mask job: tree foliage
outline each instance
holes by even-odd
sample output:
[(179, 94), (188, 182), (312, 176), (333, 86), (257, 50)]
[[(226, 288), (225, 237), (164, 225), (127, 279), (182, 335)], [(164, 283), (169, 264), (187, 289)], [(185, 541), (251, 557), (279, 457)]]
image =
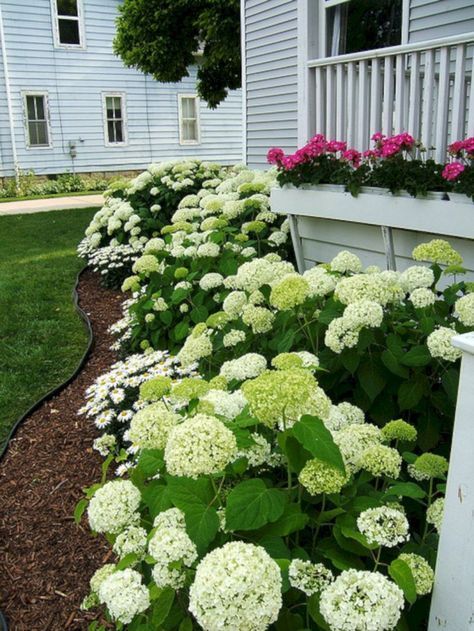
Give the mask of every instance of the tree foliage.
[[(228, 90), (237, 89), (241, 84), (240, 35), (240, 0), (125, 0), (120, 7), (114, 46), (115, 53), (121, 57), (126, 66), (135, 68), (150, 75), (160, 83), (179, 82), (184, 77), (189, 76), (189, 67), (198, 61), (197, 91), (212, 109), (227, 97)], [(202, 56), (195, 57), (202, 49)]]

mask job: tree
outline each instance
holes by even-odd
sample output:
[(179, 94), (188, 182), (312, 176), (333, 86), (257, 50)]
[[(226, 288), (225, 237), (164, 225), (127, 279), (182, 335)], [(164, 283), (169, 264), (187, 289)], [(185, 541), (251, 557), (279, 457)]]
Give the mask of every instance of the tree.
[(202, 51), (202, 56), (198, 56), (197, 91), (212, 109), (227, 97), (228, 91), (241, 87), (240, 24), (240, 0), (125, 0), (120, 7), (114, 49), (115, 53), (121, 57), (126, 66), (136, 68), (160, 82), (177, 82), (189, 75), (188, 67), (196, 63), (196, 55)]

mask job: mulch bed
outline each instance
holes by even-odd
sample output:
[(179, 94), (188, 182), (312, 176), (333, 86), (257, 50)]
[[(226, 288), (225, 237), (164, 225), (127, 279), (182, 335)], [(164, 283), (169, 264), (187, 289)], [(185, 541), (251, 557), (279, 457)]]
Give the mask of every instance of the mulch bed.
[(88, 589), (89, 579), (93, 572), (110, 557), (110, 549), (101, 538), (92, 538), (86, 522), (77, 527), (72, 518), (75, 505), (82, 495), (81, 489), (100, 479), (102, 458), (90, 447), (97, 432), (89, 421), (77, 415), (77, 411), (84, 402), (84, 391), (100, 373), (104, 372), (118, 357), (108, 348), (113, 341), (106, 328), (121, 316), (120, 302), (124, 295), (100, 287), (98, 277), (87, 271), (81, 278), (78, 290), (80, 305), (89, 316), (93, 327), (95, 344), (86, 365), (75, 380), (56, 397), (39, 408), (19, 428), (0, 466), (0, 606), (7, 618), (10, 631), (85, 629), (96, 614), (80, 612), (79, 606)]

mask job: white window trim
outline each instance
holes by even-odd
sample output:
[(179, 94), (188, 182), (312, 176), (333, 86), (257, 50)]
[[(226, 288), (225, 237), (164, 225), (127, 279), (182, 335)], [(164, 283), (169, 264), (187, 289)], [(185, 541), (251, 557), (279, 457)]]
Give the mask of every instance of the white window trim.
[[(25, 133), (25, 145), (28, 150), (38, 150), (51, 149), (53, 146), (51, 127), (49, 101), (49, 96), (48, 91), (34, 90), (21, 91), (23, 106), (24, 127)], [(30, 139), (28, 123), (29, 121), (28, 117), (27, 100), (27, 96), (40, 96), (44, 98), (44, 105), (48, 139), (48, 145), (40, 145), (30, 144)]]
[[(117, 147), (120, 148), (128, 145), (128, 127), (127, 110), (126, 93), (116, 91), (102, 92), (103, 129), (104, 135), (104, 146), (113, 148)], [(106, 102), (107, 97), (121, 97), (122, 119), (123, 142), (110, 142), (108, 134), (108, 124)]]
[[(319, 57), (322, 58), (329, 57), (326, 53), (326, 43), (327, 39), (326, 30), (327, 27), (326, 22), (327, 9), (347, 2), (351, 0), (319, 0), (318, 38), (319, 42)], [(408, 43), (409, 33), (409, 13), (410, 7), (409, 0), (402, 0), (402, 14), (401, 37), (401, 44), (405, 44)]]
[[(51, 0), (51, 9), (54, 44), (55, 48), (60, 48), (76, 50), (86, 50), (86, 43), (83, 6), (83, 0), (77, 0), (78, 14), (77, 18), (72, 16), (71, 16), (70, 20), (78, 20), (80, 43), (78, 44), (68, 44), (60, 42), (59, 29), (59, 18), (58, 13), (57, 0)], [(61, 19), (69, 19), (66, 17), (61, 17)]]
[[(197, 145), (201, 144), (200, 110), (200, 99), (198, 95), (194, 93), (190, 94), (178, 94), (178, 112), (179, 134), (179, 144), (184, 146), (191, 145)], [(183, 128), (182, 105), (182, 101), (186, 98), (190, 98), (195, 99), (196, 107), (196, 116), (197, 140), (183, 140)]]

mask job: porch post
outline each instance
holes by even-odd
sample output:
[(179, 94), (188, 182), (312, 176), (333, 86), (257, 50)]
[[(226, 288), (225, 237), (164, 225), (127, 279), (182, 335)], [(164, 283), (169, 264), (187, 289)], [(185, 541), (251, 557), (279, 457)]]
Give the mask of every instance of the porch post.
[(460, 379), (450, 459), (444, 515), (437, 558), (435, 582), (429, 622), (429, 631), (467, 631), (474, 628), (474, 332), (454, 337), (453, 345), (463, 350)]

